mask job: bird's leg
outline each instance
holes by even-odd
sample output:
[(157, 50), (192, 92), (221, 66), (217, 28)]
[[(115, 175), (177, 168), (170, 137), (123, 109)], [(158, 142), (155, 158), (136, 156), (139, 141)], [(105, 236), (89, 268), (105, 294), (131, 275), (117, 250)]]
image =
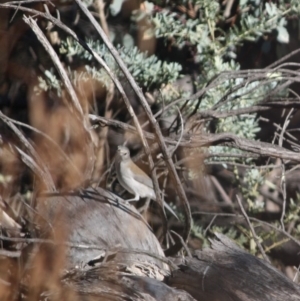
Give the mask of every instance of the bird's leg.
[(138, 201), (140, 198), (138, 194), (135, 194), (135, 197), (131, 199), (126, 200), (127, 202)]
[(144, 205), (140, 208), (139, 209), (138, 211), (142, 214), (144, 212), (148, 210), (150, 203), (151, 199), (149, 198), (148, 197)]

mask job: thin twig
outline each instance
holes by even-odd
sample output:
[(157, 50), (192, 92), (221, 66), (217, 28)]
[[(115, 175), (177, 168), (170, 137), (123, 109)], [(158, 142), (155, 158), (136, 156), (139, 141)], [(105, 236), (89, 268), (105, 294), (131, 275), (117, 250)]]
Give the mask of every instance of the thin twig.
[(300, 48), (297, 49), (289, 53), (273, 63), (267, 66), (266, 69), (269, 68), (274, 68), (276, 67), (283, 62), (289, 59), (293, 56), (299, 53), (300, 52)]
[[(281, 188), (283, 197), (282, 212), (280, 220), (281, 226), (284, 231), (285, 229), (284, 221), (286, 210), (286, 181), (285, 166), (283, 160), (281, 160), (282, 171), (281, 178)], [(279, 142), (279, 146), (282, 146), (283, 142), (283, 137), (286, 130), (288, 126), (290, 121), (290, 117), (294, 110), (295, 109), (291, 109), (287, 116), (283, 125), (282, 130), (280, 134)]]
[(176, 232), (172, 230), (170, 232), (174, 234), (181, 242), (186, 252), (188, 257), (191, 258), (192, 258), (192, 255), (188, 247), (182, 238), (182, 236), (181, 236)]
[(237, 198), (237, 199), (241, 210), (249, 226), (251, 232), (256, 244), (260, 251), (265, 261), (268, 261), (266, 262), (270, 263), (270, 261), (265, 252), (261, 244), (260, 244), (258, 236), (257, 236), (255, 231), (244, 208), (240, 199), (238, 195)]
[(182, 140), (184, 132), (184, 125), (182, 115), (178, 107), (176, 107), (178, 111), (178, 114), (180, 118), (181, 128), (181, 133), (179, 138), (174, 148), (173, 150), (172, 148), (171, 154), (171, 158), (175, 152), (180, 144), (180, 143)]
[(235, 0), (227, 0), (224, 12), (223, 14), (224, 18), (228, 18), (230, 16), (232, 7), (234, 3)]
[(285, 166), (283, 161), (281, 165), (282, 166), (281, 181), (281, 187), (283, 198), (282, 208), (282, 212), (280, 220), (281, 226), (284, 231), (285, 229), (284, 221), (286, 210), (286, 202), (287, 204), (286, 195), (286, 181)]
[(103, 0), (96, 0), (95, 3), (96, 8), (98, 11), (101, 25), (106, 35), (109, 37), (109, 31), (108, 26), (106, 20), (105, 14), (104, 12), (105, 4)]
[(208, 231), (211, 227), (214, 222), (218, 216), (217, 215), (213, 216), (213, 217), (208, 225), (204, 231), (204, 237), (205, 237)]
[(300, 265), (298, 265), (298, 268), (296, 270), (295, 277), (294, 275), (293, 281), (294, 283), (297, 279), (299, 274)]
[(216, 178), (217, 177), (211, 176), (210, 178), (212, 182), (216, 188), (218, 192), (219, 192), (225, 203), (231, 205), (233, 204), (231, 200), (227, 194), (222, 186)]

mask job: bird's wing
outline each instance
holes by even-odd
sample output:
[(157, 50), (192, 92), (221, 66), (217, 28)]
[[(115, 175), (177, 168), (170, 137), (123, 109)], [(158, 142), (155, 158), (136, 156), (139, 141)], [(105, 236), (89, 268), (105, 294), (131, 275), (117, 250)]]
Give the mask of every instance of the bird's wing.
[(134, 180), (136, 180), (136, 181), (145, 185), (148, 186), (148, 187), (153, 189), (153, 183), (151, 178), (145, 173), (144, 173), (141, 169), (139, 174), (135, 173), (133, 175)]
[(141, 169), (136, 165), (133, 163), (131, 166), (131, 174), (136, 181), (143, 184), (148, 187), (153, 189), (153, 183), (151, 178)]

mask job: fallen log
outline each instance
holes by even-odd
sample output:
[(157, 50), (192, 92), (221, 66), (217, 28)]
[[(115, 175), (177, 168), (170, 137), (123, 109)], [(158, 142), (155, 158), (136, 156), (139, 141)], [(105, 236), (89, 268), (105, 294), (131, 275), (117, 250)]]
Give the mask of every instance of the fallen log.
[(276, 269), (266, 262), (242, 250), (226, 236), (220, 234), (216, 234), (218, 240), (212, 240), (212, 248), (206, 249), (202, 251), (196, 251), (194, 258), (184, 258), (179, 266), (179, 269), (173, 272), (171, 276), (167, 277), (166, 282), (169, 285), (186, 291), (197, 300), (206, 301), (247, 301), (251, 300), (260, 301), (293, 301), (300, 300), (300, 287), (283, 275)]
[[(108, 256), (115, 256), (114, 261), (124, 263), (127, 261), (134, 261), (147, 262), (157, 265), (159, 268), (168, 270), (168, 265), (155, 257), (164, 258), (164, 253), (157, 239), (153, 233), (151, 228), (139, 213), (135, 207), (121, 199), (112, 193), (99, 188), (96, 189), (90, 188), (85, 190), (70, 193), (41, 197), (38, 200), (39, 223), (43, 229), (44, 237), (53, 239), (56, 243), (65, 245), (67, 267), (73, 267), (91, 261), (100, 260)], [(147, 252), (153, 255), (146, 255)], [(131, 250), (129, 253), (125, 250)]]
[[(18, 277), (3, 277), (2, 275), (16, 275), (15, 270), (19, 267), (16, 257), (9, 258), (3, 252), (1, 265), (6, 273), (1, 274), (0, 293), (1, 300), (16, 300), (16, 296), (21, 300), (46, 300), (85, 301), (116, 300), (153, 301), (159, 300), (190, 301), (300, 301), (300, 287), (283, 275), (270, 264), (244, 251), (223, 234), (216, 234), (217, 239), (211, 240), (211, 248), (195, 251), (193, 257), (166, 258), (160, 245), (147, 223), (133, 207), (107, 191), (92, 188), (82, 191), (60, 195), (45, 196), (38, 199), (38, 211), (41, 240), (31, 241), (34, 246), (28, 253), (21, 250), (24, 263)], [(9, 298), (3, 299), (2, 288)]]

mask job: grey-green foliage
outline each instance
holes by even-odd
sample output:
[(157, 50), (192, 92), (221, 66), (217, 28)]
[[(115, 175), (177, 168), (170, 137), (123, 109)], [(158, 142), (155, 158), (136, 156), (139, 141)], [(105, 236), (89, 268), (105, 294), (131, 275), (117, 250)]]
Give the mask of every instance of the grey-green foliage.
[[(140, 86), (148, 90), (154, 87), (159, 87), (164, 84), (172, 83), (179, 77), (182, 67), (177, 63), (170, 63), (160, 60), (154, 55), (148, 56), (144, 53), (140, 52), (136, 47), (130, 48), (126, 48), (119, 46), (118, 49), (120, 55), (131, 73)], [(92, 60), (92, 55), (82, 47), (75, 41), (68, 37), (65, 42), (63, 40), (60, 50), (61, 53), (66, 53), (70, 58), (75, 56), (90, 61)], [(120, 75), (120, 72), (112, 56), (104, 44), (97, 41), (89, 41), (88, 45), (102, 57), (112, 71)], [(93, 75), (97, 79), (101, 80), (101, 68), (93, 68)], [(96, 77), (97, 69), (99, 70), (99, 76)], [(90, 68), (86, 68), (87, 72), (91, 70)]]
[(187, 41), (191, 42), (192, 44), (199, 45), (204, 49), (209, 49), (211, 45), (211, 41), (209, 37), (209, 29), (207, 25), (199, 23), (199, 20), (195, 20), (189, 19), (183, 24), (181, 20), (177, 18), (177, 14), (173, 13), (163, 12), (156, 15), (153, 20), (155, 27), (155, 33), (158, 38), (162, 37), (170, 39), (175, 40), (178, 47), (184, 46)]
[(198, 61), (205, 65), (203, 71), (204, 75), (208, 71), (214, 71), (207, 79), (211, 78), (223, 69), (233, 70), (238, 67), (231, 64), (226, 65), (221, 68), (216, 65), (222, 65), (224, 57), (236, 59), (236, 47), (241, 44), (246, 40), (254, 41), (263, 34), (271, 31), (277, 29), (278, 33), (278, 38), (283, 42), (287, 42), (289, 38), (288, 33), (285, 27), (286, 23), (285, 16), (295, 13), (300, 13), (299, 2), (294, 0), (289, 6), (283, 1), (279, 1), (278, 6), (271, 2), (264, 5), (261, 1), (245, 0), (240, 1), (240, 20), (239, 24), (225, 31), (218, 27), (218, 22), (224, 19), (218, 0), (197, 0), (193, 3), (200, 6), (200, 17), (195, 19), (186, 19), (175, 13), (170, 13), (165, 10), (156, 14), (153, 20), (155, 27), (155, 36), (170, 39), (181, 48), (187, 41), (196, 46), (198, 51)]
[(292, 199), (289, 200), (288, 209), (285, 215), (284, 222), (287, 225), (293, 223), (294, 225), (293, 229), (292, 230), (292, 234), (296, 236), (299, 240), (300, 234), (300, 207), (299, 205), (300, 197), (299, 193), (296, 193), (296, 200)]
[[(265, 95), (277, 86), (279, 77), (274, 77), (274, 80), (267, 81), (263, 84), (259, 81), (254, 81), (250, 82), (245, 78), (241, 78), (237, 76), (236, 78), (225, 80), (221, 82), (218, 86), (209, 90), (204, 96), (199, 108), (203, 110), (210, 109), (219, 102), (226, 93), (236, 86), (240, 86), (240, 88), (234, 92), (230, 93), (226, 101), (224, 101), (222, 105), (219, 105), (218, 110), (223, 111), (235, 110), (249, 107), (264, 99)], [(222, 118), (219, 119), (216, 127), (216, 132), (230, 132), (242, 137), (251, 139), (255, 138), (256, 133), (260, 130), (256, 118), (256, 114), (239, 114), (241, 115)], [(225, 71), (224, 67), (235, 69), (239, 66), (233, 61), (229, 64), (221, 61), (219, 62), (215, 62), (214, 69), (210, 69), (207, 73), (208, 77), (215, 72), (220, 72)], [(200, 75), (199, 79), (199, 83), (203, 85), (206, 83), (206, 78)]]
[(241, 12), (246, 11), (242, 14), (241, 19), (240, 26), (233, 27), (226, 41), (227, 45), (240, 43), (245, 40), (255, 41), (260, 36), (267, 32), (274, 30), (277, 30), (278, 35), (277, 36), (278, 42), (287, 43), (289, 39), (289, 35), (286, 28), (286, 21), (285, 16), (290, 15), (295, 13), (299, 14), (300, 10), (299, 1), (290, 1), (290, 5), (285, 1), (280, 1), (276, 4), (272, 2), (264, 3), (260, 1), (250, 1), (244, 0), (240, 2)]
[(175, 81), (179, 76), (182, 69), (181, 65), (173, 62), (169, 63), (165, 61), (160, 60), (154, 55), (148, 57), (143, 53), (142, 53), (135, 47), (132, 49), (124, 49), (121, 52), (121, 57), (127, 65), (131, 73), (135, 79), (139, 82), (141, 86), (150, 88), (154, 86), (158, 87), (164, 84), (171, 83)]
[[(226, 31), (219, 27), (219, 23), (224, 19), (219, 0), (194, 0), (193, 3), (199, 6), (199, 18), (191, 19), (177, 13), (169, 13), (165, 10), (156, 14), (153, 19), (156, 28), (155, 32), (157, 37), (162, 37), (170, 40), (180, 48), (186, 43), (195, 45), (197, 49), (197, 55), (196, 60), (200, 63), (201, 69), (197, 82), (199, 89), (206, 86), (209, 81), (224, 72), (238, 73), (240, 66), (235, 60), (237, 47), (247, 40), (253, 41), (264, 34), (277, 29), (279, 42), (288, 42), (289, 38), (286, 28), (286, 16), (300, 12), (298, 1), (290, 1), (289, 5), (285, 1), (267, 2), (265, 5), (262, 1), (244, 0), (239, 1), (240, 20), (238, 24)], [(266, 94), (277, 86), (280, 79), (268, 80), (265, 84), (261, 84), (261, 80), (249, 82), (247, 78), (242, 78), (237, 75), (231, 79), (220, 81), (219, 85), (206, 92), (201, 101), (200, 110), (212, 109), (222, 98), (225, 94), (229, 93), (228, 99), (216, 109), (220, 111), (225, 111), (249, 107), (262, 100)], [(254, 113), (219, 119), (216, 125), (216, 132), (230, 132), (242, 137), (253, 139), (260, 129)], [(216, 147), (210, 147), (211, 152), (228, 151), (228, 148)], [(194, 110), (197, 100), (189, 105), (190, 112)], [(230, 91), (240, 84), (240, 89), (231, 94)]]
[[(231, 48), (241, 44), (243, 41), (248, 40), (254, 41), (263, 34), (270, 32), (275, 29), (280, 33), (288, 34), (285, 27), (286, 23), (285, 17), (294, 14), (300, 14), (300, 5), (298, 0), (289, 1), (289, 4), (284, 1), (276, 1), (276, 4), (268, 1), (265, 5), (262, 1), (250, 0), (242, 0), (239, 2), (240, 20), (239, 24), (234, 26), (227, 31), (221, 30), (218, 26), (218, 22), (224, 19), (222, 11), (218, 0), (195, 0), (192, 2), (200, 7), (200, 17), (195, 19), (185, 19), (176, 13), (170, 13), (165, 10), (156, 14), (153, 19), (155, 26), (155, 33), (157, 37), (163, 37), (171, 39), (176, 42), (178, 46), (182, 46), (183, 41), (187, 41), (197, 46), (201, 53), (206, 51), (213, 50), (215, 55), (223, 55), (229, 52), (235, 56)], [(282, 39), (286, 42), (289, 36)]]
[(54, 70), (45, 70), (44, 75), (44, 77), (39, 76), (38, 78), (39, 84), (36, 88), (35, 86), (35, 91), (36, 93), (40, 93), (42, 91), (47, 91), (51, 89), (55, 91), (58, 96), (61, 96), (62, 92), (62, 82), (58, 79), (53, 71)]
[[(210, 238), (212, 233), (222, 233), (224, 234), (236, 242), (240, 247), (245, 248), (246, 245), (249, 244), (249, 237), (246, 236), (243, 232), (239, 231), (233, 227), (221, 227), (214, 225), (213, 225), (208, 229), (203, 228), (203, 226), (196, 223), (193, 223), (191, 230), (191, 236), (193, 236), (197, 238), (202, 241), (202, 247), (204, 248), (209, 246), (210, 245), (209, 238)], [(254, 252), (255, 254), (255, 250), (251, 250), (253, 254)]]
[[(240, 191), (246, 201), (247, 199), (248, 205), (248, 210), (252, 211), (253, 212), (259, 212), (264, 210), (265, 204), (262, 200), (259, 199), (259, 189), (261, 186), (265, 181), (265, 173), (254, 166), (253, 166), (248, 169), (245, 172), (242, 179), (239, 179), (240, 185)], [(237, 171), (235, 171), (237, 176), (238, 179), (239, 177)]]
[[(155, 88), (159, 88), (164, 85), (174, 82), (179, 77), (182, 68), (180, 64), (176, 63), (161, 61), (155, 55), (149, 56), (139, 51), (136, 47), (130, 48), (126, 48), (119, 46), (118, 49), (121, 57), (127, 66), (129, 70), (139, 85), (141, 87), (147, 90)], [(75, 84), (77, 80), (89, 80), (90, 76), (106, 85), (110, 83), (108, 76), (104, 70), (100, 67), (96, 67), (93, 63), (90, 63), (85, 65), (86, 72), (76, 73), (69, 70), (69, 75)], [(68, 38), (64, 41), (61, 42), (60, 53), (72, 58), (77, 58), (91, 62), (93, 58), (91, 54), (87, 51), (78, 43), (70, 38)], [(121, 73), (114, 59), (104, 44), (97, 41), (88, 41), (89, 46), (103, 58), (110, 69), (116, 74), (121, 75)], [(54, 89), (60, 96), (61, 90), (61, 86), (60, 82), (51, 71), (47, 70), (45, 73), (43, 78), (39, 78), (39, 88), (43, 90)]]

